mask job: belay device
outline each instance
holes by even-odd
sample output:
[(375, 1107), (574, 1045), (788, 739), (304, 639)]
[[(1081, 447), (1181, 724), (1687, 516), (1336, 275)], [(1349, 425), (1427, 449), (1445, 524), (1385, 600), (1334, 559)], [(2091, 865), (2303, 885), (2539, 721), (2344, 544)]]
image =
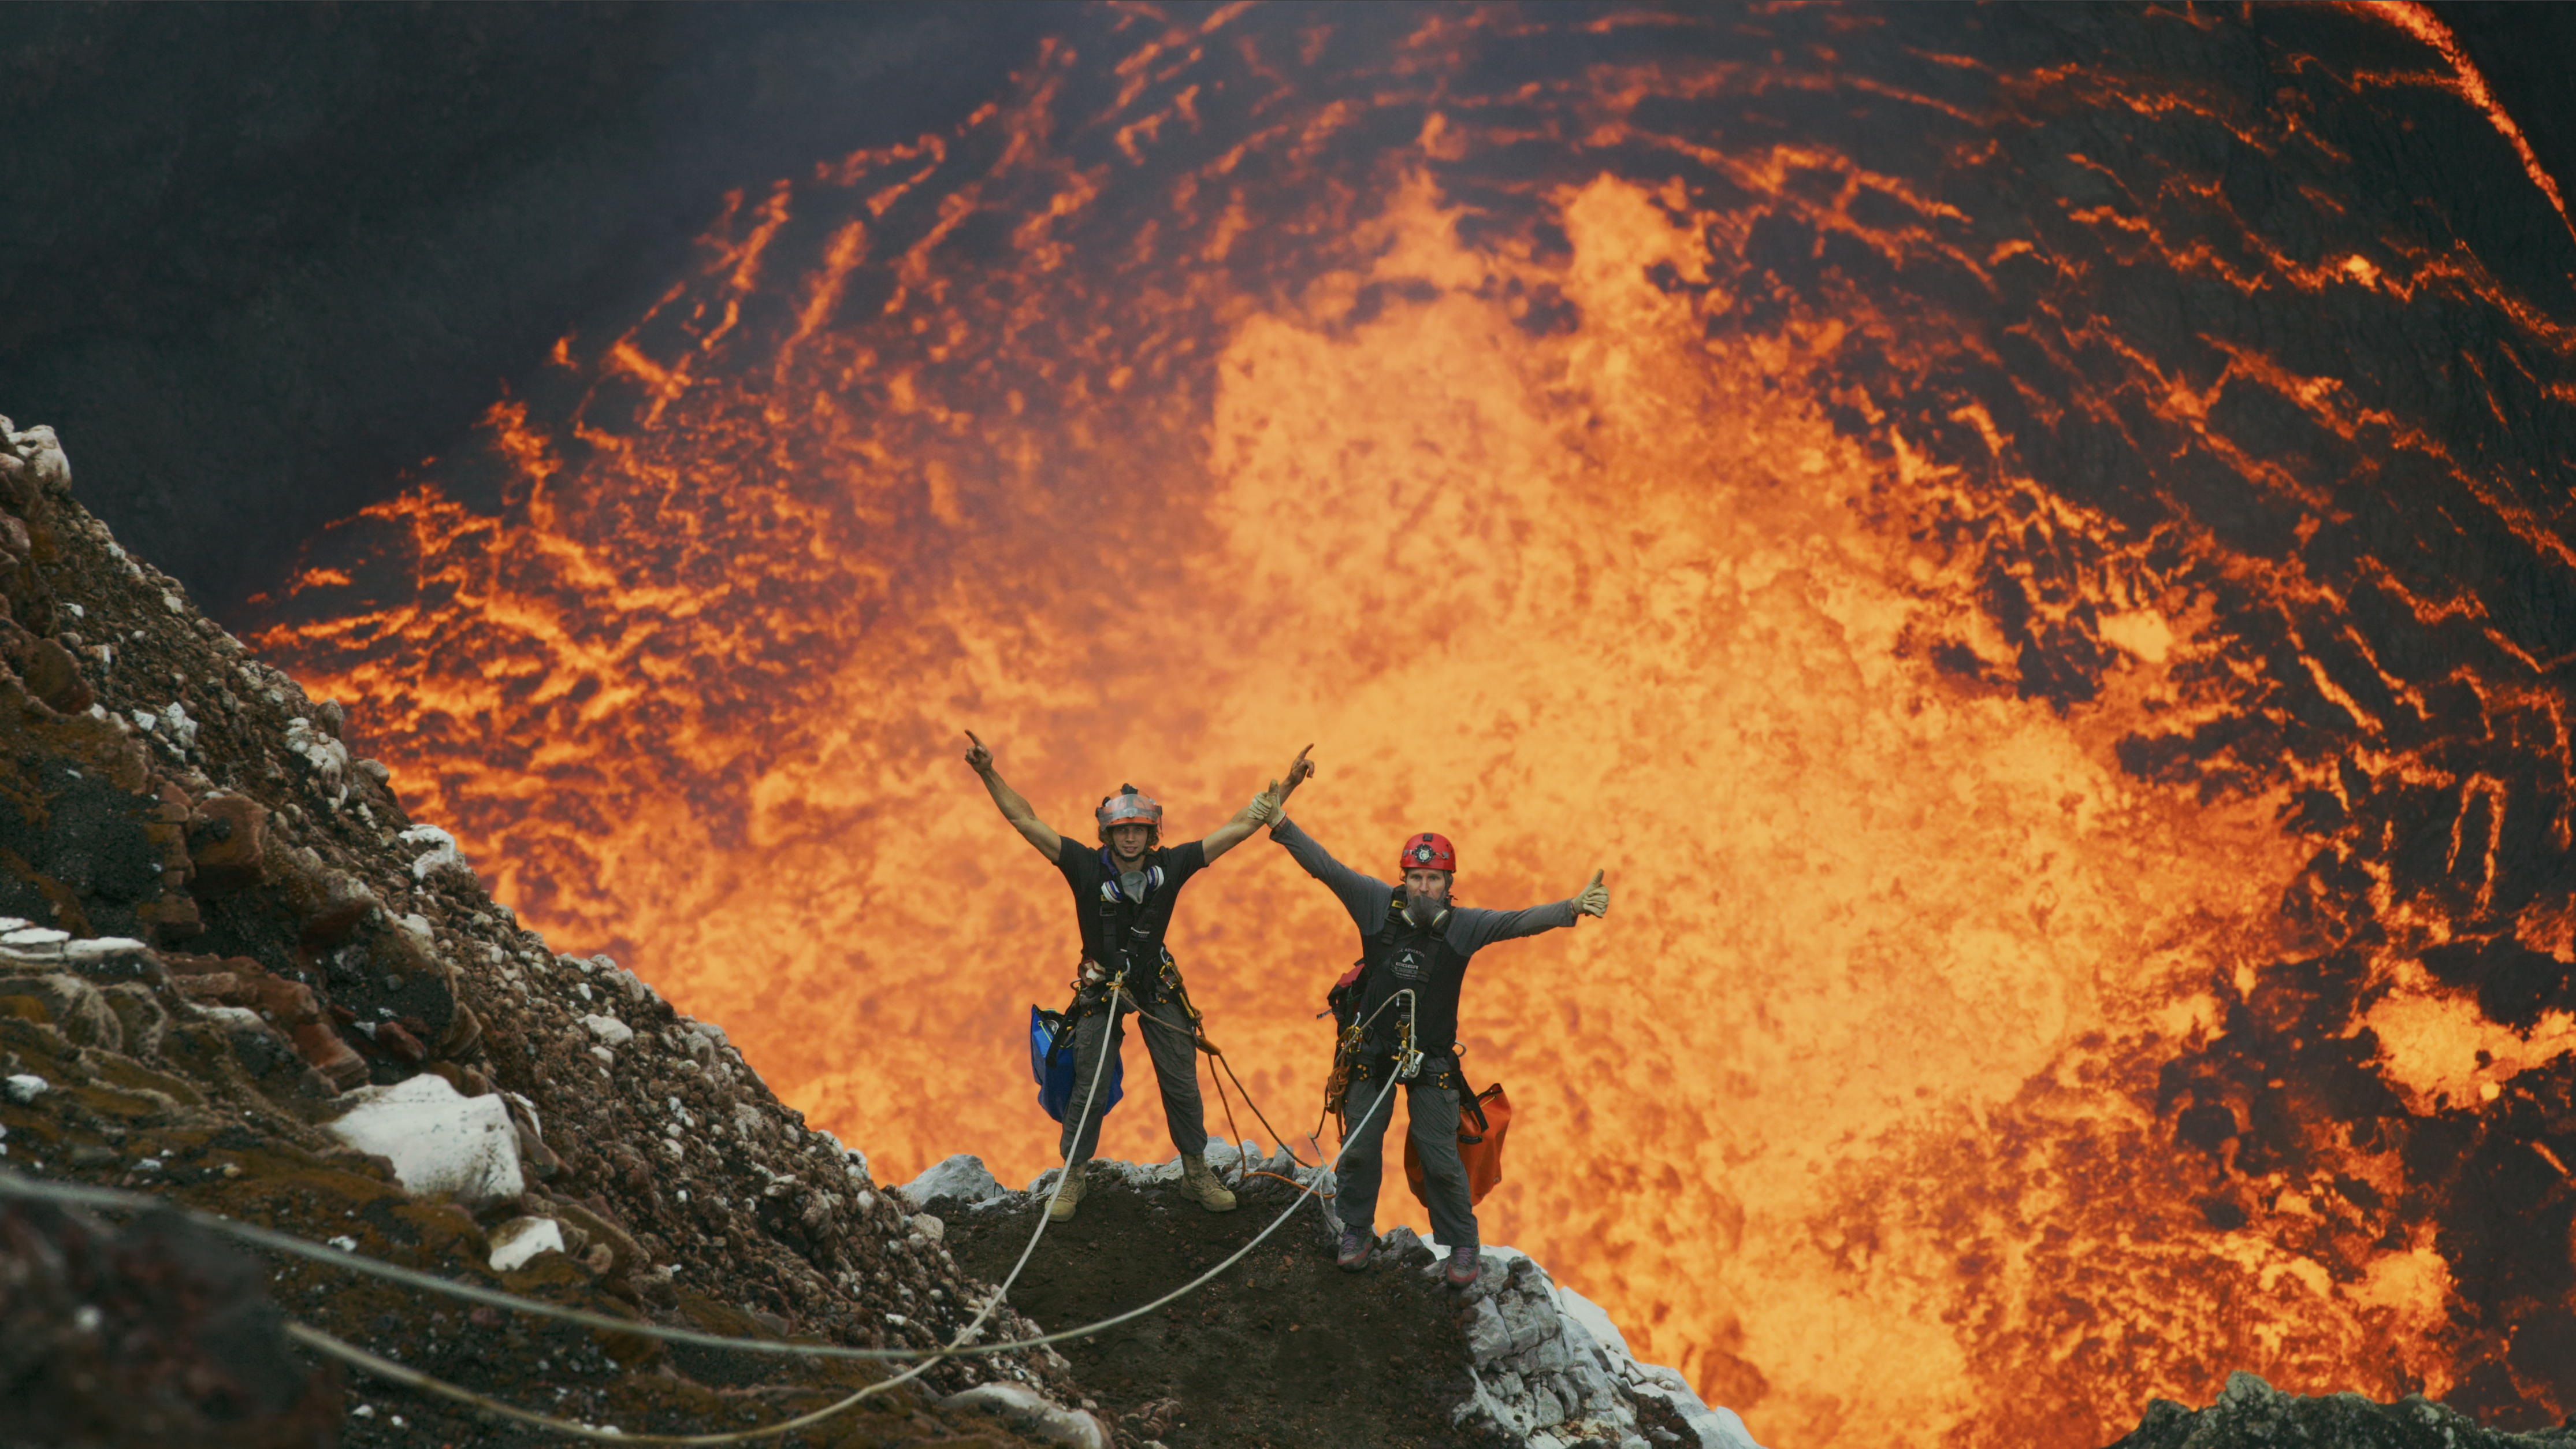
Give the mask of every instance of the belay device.
[[(1067, 1012), (1050, 1011), (1032, 1005), (1029, 1042), (1032, 1071), (1039, 1089), (1039, 1103), (1053, 1121), (1063, 1122), (1085, 1084), (1076, 1082), (1075, 1017)], [(1095, 1110), (1095, 1118), (1102, 1118), (1123, 1096), (1123, 1058), (1113, 1050), (1104, 1086), (1105, 1096)]]

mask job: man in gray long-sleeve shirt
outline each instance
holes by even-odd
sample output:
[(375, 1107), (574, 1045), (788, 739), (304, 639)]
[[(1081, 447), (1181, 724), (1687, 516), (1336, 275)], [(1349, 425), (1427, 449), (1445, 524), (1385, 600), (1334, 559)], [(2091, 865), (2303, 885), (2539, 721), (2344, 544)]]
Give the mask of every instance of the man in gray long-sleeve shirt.
[[(1336, 1261), (1347, 1270), (1362, 1270), (1375, 1243), (1374, 1212), (1383, 1166), (1382, 1139), (1393, 1105), (1378, 1106), (1409, 1051), (1421, 1053), (1421, 1070), (1408, 1082), (1409, 1133), (1422, 1161), (1435, 1237), (1451, 1249), (1446, 1278), (1455, 1287), (1472, 1285), (1480, 1270), (1479, 1237), (1457, 1139), (1464, 1083), (1457, 1071), (1454, 1042), (1459, 994), (1468, 960), (1483, 946), (1575, 924), (1581, 915), (1606, 915), (1608, 891), (1598, 870), (1583, 891), (1566, 900), (1511, 912), (1449, 906), (1456, 857), (1446, 838), (1425, 832), (1406, 839), (1399, 858), (1404, 883), (1398, 887), (1350, 870), (1284, 817), (1284, 805), (1257, 797), (1252, 811), (1308, 873), (1335, 891), (1361, 933), (1364, 964), (1356, 1013), (1364, 1031), (1344, 1101), (1347, 1140), (1337, 1172), (1342, 1232)], [(1291, 790), (1311, 767), (1302, 762), (1286, 783)]]

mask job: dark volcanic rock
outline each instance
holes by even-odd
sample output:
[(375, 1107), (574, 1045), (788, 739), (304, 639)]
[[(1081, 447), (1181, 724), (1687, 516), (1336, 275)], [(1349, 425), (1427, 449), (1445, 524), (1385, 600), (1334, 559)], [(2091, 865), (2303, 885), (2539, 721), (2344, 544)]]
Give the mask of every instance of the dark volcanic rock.
[[(1180, 1449), (1236, 1445), (1439, 1446), (1517, 1443), (1452, 1427), (1452, 1410), (1473, 1393), (1470, 1358), (1459, 1326), (1470, 1305), (1425, 1275), (1386, 1267), (1364, 1276), (1336, 1271), (1317, 1208), (1311, 1204), (1231, 1272), (1223, 1299), (1191, 1297), (1066, 1351), (1085, 1387), (1115, 1407), (1129, 1432)], [(1252, 1177), (1239, 1189), (1240, 1211), (1211, 1215), (1170, 1184), (1137, 1185), (1102, 1173), (1072, 1220), (1054, 1226), (1013, 1293), (1014, 1302), (1047, 1329), (1067, 1327), (1150, 1301), (1198, 1276), (1261, 1231), (1297, 1194), (1286, 1182)], [(1017, 1193), (980, 1211), (956, 1210), (946, 1230), (962, 1265), (979, 1277), (999, 1277), (1017, 1260), (1043, 1203)]]
[(2236, 1373), (2213, 1405), (2196, 1411), (2169, 1400), (2154, 1400), (2137, 1429), (2109, 1449), (2411, 1449), (2537, 1449), (2541, 1446), (2576, 1445), (2576, 1432), (2565, 1428), (2524, 1434), (2488, 1430), (2449, 1409), (2416, 1396), (2383, 1406), (2353, 1393), (2314, 1398), (2282, 1393), (2251, 1373)]
[[(0, 555), (29, 539), (0, 620), (76, 661), (78, 691), (43, 681), (54, 652), (0, 646), (0, 918), (0, 1172), (138, 1190), (373, 1257), (610, 1314), (738, 1335), (922, 1348), (948, 1340), (987, 1295), (837, 1141), (804, 1127), (712, 1025), (693, 1022), (605, 958), (561, 958), (493, 901), (445, 832), (410, 821), (374, 762), (350, 759), (339, 738), (344, 713), (253, 658), (69, 498), (70, 471), (49, 431), (0, 425), (0, 486), (0, 536)], [(154, 1225), (112, 1231), (40, 1212), (0, 1220), (0, 1445), (281, 1445), (328, 1443), (504, 1446), (553, 1442), (360, 1375), (342, 1391), (276, 1343), (278, 1310), (363, 1347), (516, 1404), (634, 1431), (754, 1428), (884, 1379), (888, 1368), (693, 1352), (464, 1305), (292, 1258), (272, 1269)], [(434, 1073), (463, 1100), (501, 1098), (520, 1177), (507, 1195), (468, 1207), (405, 1183), (328, 1130), (358, 1084), (392, 1085)], [(814, 1444), (1027, 1443), (972, 1410), (938, 1410), (942, 1396), (995, 1381), (1071, 1398), (1065, 1360), (1044, 1348), (945, 1364), (797, 1441)], [(494, 1268), (493, 1231), (523, 1218), (547, 1219), (564, 1247)], [(1007, 1305), (983, 1329), (988, 1341), (1031, 1332)]]
[(0, 1444), (66, 1446), (185, 1445), (200, 1449), (327, 1449), (340, 1416), (340, 1381), (335, 1367), (313, 1368), (289, 1353), (281, 1312), (266, 1292), (266, 1275), (259, 1263), (173, 1214), (153, 1214), (120, 1231), (88, 1216), (42, 1204), (0, 1203)]

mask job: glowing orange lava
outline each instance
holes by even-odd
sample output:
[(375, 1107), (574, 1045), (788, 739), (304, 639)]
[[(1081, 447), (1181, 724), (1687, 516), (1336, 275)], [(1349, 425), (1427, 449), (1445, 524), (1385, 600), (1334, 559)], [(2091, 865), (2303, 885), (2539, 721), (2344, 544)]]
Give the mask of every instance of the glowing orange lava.
[[(972, 726), (1044, 817), (1069, 833), (1123, 779), (1163, 797), (1179, 839), (1218, 825), (1309, 739), (1324, 767), (1294, 813), (1344, 860), (1375, 868), (1411, 829), (1456, 838), (1471, 904), (1554, 900), (1607, 867), (1612, 916), (1478, 958), (1461, 1019), (1470, 1075), (1508, 1081), (1521, 1112), (1486, 1234), (1534, 1253), (1773, 1444), (2098, 1444), (2157, 1396), (2204, 1402), (2239, 1368), (2295, 1389), (2444, 1392), (2462, 1360), (2451, 1271), (2423, 1221), (2367, 1207), (2407, 1189), (2395, 1149), (2319, 1107), (2295, 1128), (2324, 1174), (2248, 1157), (2268, 1104), (2171, 1066), (2285, 1014), (2276, 965), (2341, 945), (2283, 899), (2330, 875), (2292, 803), (2347, 777), (2291, 730), (2238, 598), (2290, 619), (2289, 679), (2376, 740), (2409, 684), (2364, 684), (2330, 623), (2350, 602), (2268, 543), (2097, 504), (2031, 449), (2063, 417), (2120, 419), (2149, 492), (2249, 499), (2295, 541), (2346, 506), (2346, 479), (2253, 442), (2248, 400), (2359, 450), (2453, 459), (2300, 358), (2078, 309), (2086, 282), (2128, 265), (2239, 298), (2510, 298), (2458, 253), (2335, 234), (2292, 256), (2186, 175), (2149, 194), (2081, 156), (2058, 161), (2045, 226), (2022, 227), (1957, 200), (2002, 171), (1981, 86), (2041, 116), (2112, 103), (2141, 126), (2192, 115), (2299, 165), (2339, 165), (2305, 118), (2066, 66), (2005, 77), (1936, 56), (1930, 77), (1837, 89), (1832, 34), (1752, 64), (1723, 23), (1438, 10), (1332, 22), (1225, 10), (1182, 24), (1137, 7), (1096, 14), (954, 132), (839, 161), (737, 206), (692, 275), (622, 337), (559, 347), (560, 381), (492, 410), (487, 447), (325, 539), (264, 643), (343, 699), (418, 816), (452, 825), (496, 890), (567, 951), (611, 950), (694, 1014), (723, 1022), (780, 1093), (901, 1179), (956, 1150), (1025, 1181), (1052, 1152), (1015, 1044), (1029, 1003), (1060, 1004), (1075, 947), (1061, 881), (1005, 828), (956, 755)], [(1258, 839), (1190, 888), (1174, 944), (1216, 1037), (1279, 1125), (1312, 1123), (1330, 1035), (1311, 1015), (1354, 945), (1332, 899)], [(2393, 937), (2367, 965), (2397, 984), (2373, 1018), (2397, 1080), (2457, 1093), (2477, 1012), (2412, 976)], [(1827, 139), (1706, 119), (1861, 95), (1924, 133), (1925, 176), (1898, 175)], [(2493, 1084), (2574, 1044), (2563, 1021), (2491, 1047)], [(1166, 1154), (1158, 1108), (1131, 1094), (1102, 1151)], [(1988, 329), (1953, 324), (2035, 275), (2043, 303)], [(2091, 379), (2047, 394), (2031, 355)], [(498, 477), (497, 510), (457, 501)]]

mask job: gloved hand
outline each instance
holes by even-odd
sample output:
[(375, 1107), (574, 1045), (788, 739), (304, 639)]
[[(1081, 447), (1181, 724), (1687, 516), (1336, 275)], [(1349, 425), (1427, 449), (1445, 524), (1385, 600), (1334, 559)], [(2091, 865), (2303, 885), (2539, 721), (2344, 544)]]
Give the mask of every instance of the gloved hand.
[(1578, 914), (1605, 917), (1609, 902), (1609, 891), (1603, 880), (1603, 872), (1597, 868), (1589, 883), (1574, 899), (1574, 908)]

